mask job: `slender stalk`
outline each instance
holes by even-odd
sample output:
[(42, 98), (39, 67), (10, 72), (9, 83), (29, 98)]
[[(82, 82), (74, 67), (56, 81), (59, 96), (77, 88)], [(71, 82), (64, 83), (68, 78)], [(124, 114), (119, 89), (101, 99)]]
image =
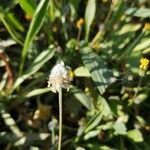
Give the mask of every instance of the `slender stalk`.
[(120, 135), (120, 150), (124, 150), (124, 142), (122, 137)]
[(77, 38), (77, 50), (79, 50), (79, 45), (81, 34), (82, 30), (82, 26), (80, 29), (79, 27)]
[(58, 146), (58, 150), (61, 150), (61, 146), (62, 136), (62, 88), (60, 88), (59, 91), (59, 137)]
[(79, 46), (79, 43), (81, 35), (82, 27), (80, 27), (78, 31), (77, 40)]
[(54, 122), (54, 117), (52, 120), (52, 136), (51, 141), (52, 139), (52, 145), (56, 144), (55, 143), (55, 135)]

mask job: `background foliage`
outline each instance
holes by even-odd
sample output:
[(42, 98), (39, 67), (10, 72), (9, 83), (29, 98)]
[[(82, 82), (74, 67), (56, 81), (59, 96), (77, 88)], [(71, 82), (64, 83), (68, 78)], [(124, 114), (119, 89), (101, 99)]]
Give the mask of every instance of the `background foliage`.
[[(150, 150), (150, 107), (149, 103), (150, 93), (150, 73), (149, 69), (144, 73), (139, 67), (141, 57), (150, 58), (150, 2), (145, 0), (66, 0), (62, 1), (58, 0), (0, 0), (0, 147), (6, 150), (15, 149), (56, 149), (58, 138), (58, 95), (51, 92), (51, 88), (47, 88), (47, 79), (50, 71), (57, 61), (62, 60), (73, 69), (75, 76), (69, 91), (63, 91), (63, 138), (62, 145), (64, 150), (108, 150), (113, 149), (122, 150), (126, 149), (145, 150)], [(81, 22), (78, 22), (81, 17), (85, 20)]]

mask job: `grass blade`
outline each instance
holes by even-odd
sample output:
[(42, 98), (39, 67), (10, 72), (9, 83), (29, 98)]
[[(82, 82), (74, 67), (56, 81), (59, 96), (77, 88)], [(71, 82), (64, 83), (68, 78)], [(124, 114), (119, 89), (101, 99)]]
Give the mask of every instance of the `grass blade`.
[(49, 88), (42, 88), (40, 89), (36, 89), (29, 92), (24, 95), (23, 96), (23, 97), (28, 98), (39, 95), (46, 93), (52, 90)]
[(25, 30), (23, 25), (22, 24), (20, 20), (18, 20), (18, 18), (12, 13), (8, 12), (7, 14), (6, 12), (6, 15), (11, 26), (13, 26), (13, 28), (15, 28), (20, 31), (23, 32), (25, 31), (23, 30)]
[(31, 43), (32, 43), (33, 40), (40, 29), (44, 21), (46, 15), (45, 15), (49, 5), (49, 0), (42, 0), (38, 6), (36, 10), (31, 23), (26, 37), (24, 45), (22, 52), (22, 57), (20, 67), (20, 75), (22, 74), (23, 68), (25, 61), (26, 56)]
[(140, 7), (142, 8), (138, 8), (132, 7), (134, 8), (130, 8), (125, 11), (126, 15), (132, 15), (136, 17), (145, 18), (150, 18), (150, 9), (148, 8), (144, 8)]
[(90, 29), (90, 27), (93, 21), (95, 15), (96, 7), (96, 1), (94, 0), (88, 0), (88, 1), (85, 14), (85, 40), (87, 40), (88, 41)]
[(13, 90), (14, 89), (15, 89), (25, 80), (33, 74), (37, 72), (52, 56), (53, 58), (54, 52), (55, 52), (54, 47), (53, 47), (49, 48), (50, 49), (44, 51), (40, 53), (40, 55), (36, 58), (28, 69), (23, 75), (18, 78), (14, 84)]
[(18, 32), (11, 26), (9, 17), (7, 16), (5, 12), (1, 9), (0, 10), (0, 19), (3, 23), (6, 28), (14, 40), (18, 43), (22, 45), (23, 45), (23, 36), (22, 38), (21, 34), (18, 33), (20, 32)]
[(21, 7), (25, 12), (27, 15), (32, 16), (33, 16), (36, 6), (33, 0), (19, 0), (19, 3)]

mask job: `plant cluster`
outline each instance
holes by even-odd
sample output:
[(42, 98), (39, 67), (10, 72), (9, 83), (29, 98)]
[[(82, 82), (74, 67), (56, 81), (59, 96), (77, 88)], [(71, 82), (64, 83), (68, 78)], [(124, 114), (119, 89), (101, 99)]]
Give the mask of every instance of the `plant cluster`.
[[(0, 0), (0, 148), (6, 150), (19, 150), (24, 149), (55, 150), (58, 146), (58, 141), (61, 142), (61, 149), (70, 150), (150, 150), (150, 105), (149, 101), (150, 95), (150, 72), (149, 68), (150, 64), (150, 2), (147, 0), (47, 0)], [(59, 116), (58, 93), (53, 93), (61, 91), (60, 99), (62, 99), (62, 130), (62, 140), (59, 139)], [(65, 90), (61, 88), (70, 89)]]

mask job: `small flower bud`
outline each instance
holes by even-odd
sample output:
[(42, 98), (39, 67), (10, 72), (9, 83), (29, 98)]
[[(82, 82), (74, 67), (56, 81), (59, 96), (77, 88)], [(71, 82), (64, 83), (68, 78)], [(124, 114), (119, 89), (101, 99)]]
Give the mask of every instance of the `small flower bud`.
[(77, 27), (79, 30), (84, 23), (84, 19), (82, 18), (80, 18), (77, 22), (76, 27), (77, 25)]

